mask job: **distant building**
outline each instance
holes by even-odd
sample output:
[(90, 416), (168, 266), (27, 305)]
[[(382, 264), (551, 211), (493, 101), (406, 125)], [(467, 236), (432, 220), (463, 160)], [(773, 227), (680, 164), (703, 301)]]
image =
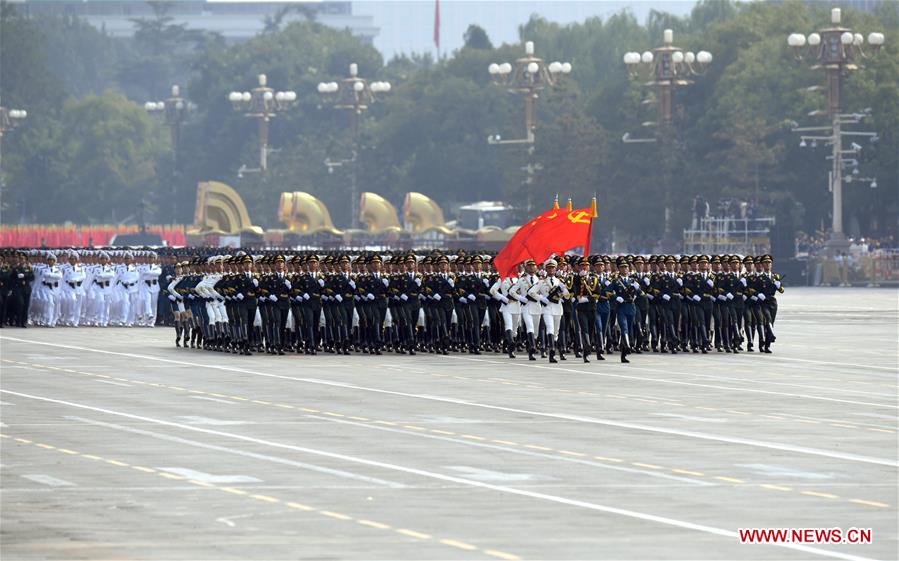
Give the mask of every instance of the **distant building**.
[[(264, 30), (266, 17), (271, 17), (286, 7), (297, 7), (313, 12), (316, 21), (332, 28), (347, 29), (355, 36), (371, 45), (379, 31), (371, 15), (353, 15), (351, 1), (305, 0), (178, 0), (171, 3), (167, 15), (173, 19), (172, 23), (186, 25), (189, 29), (200, 30), (218, 33), (231, 43), (249, 39)], [(26, 14), (49, 14), (77, 16), (112, 36), (128, 37), (134, 34), (135, 26), (132, 20), (136, 18), (151, 18), (155, 15), (152, 8), (147, 2), (134, 0), (9, 0)], [(305, 16), (297, 10), (291, 10), (285, 16), (283, 22), (302, 20)]]

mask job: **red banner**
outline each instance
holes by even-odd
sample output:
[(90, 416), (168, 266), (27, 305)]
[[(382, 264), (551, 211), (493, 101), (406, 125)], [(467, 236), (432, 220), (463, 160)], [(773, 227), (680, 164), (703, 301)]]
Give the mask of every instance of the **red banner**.
[[(29, 225), (0, 225), (0, 247), (45, 247), (49, 248), (103, 246), (108, 244), (115, 235), (139, 233), (138, 225), (41, 225), (31, 224)], [(147, 227), (147, 231), (158, 234), (170, 246), (183, 246), (187, 244), (184, 225), (159, 225)]]
[(569, 211), (563, 208), (550, 210), (524, 224), (496, 257), (494, 261), (498, 272), (502, 278), (512, 276), (518, 264), (530, 258), (540, 263), (554, 254), (560, 255), (573, 248), (583, 246), (585, 255), (589, 254), (593, 214), (591, 208), (577, 209)]

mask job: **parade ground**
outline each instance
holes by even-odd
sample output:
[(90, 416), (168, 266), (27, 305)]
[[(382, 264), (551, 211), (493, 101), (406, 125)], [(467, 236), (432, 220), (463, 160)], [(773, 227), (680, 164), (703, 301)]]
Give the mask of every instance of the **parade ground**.
[[(31, 559), (241, 560), (250, 559), (382, 560), (643, 559), (897, 559), (897, 340), (897, 292), (889, 289), (789, 289), (779, 300), (774, 354), (643, 354), (622, 365), (615, 354), (586, 365), (572, 355), (557, 365), (498, 355), (244, 356), (175, 348), (173, 329), (4, 329), (1, 333), (2, 560)], [(871, 544), (795, 543), (741, 544), (739, 529), (814, 528), (871, 529)]]

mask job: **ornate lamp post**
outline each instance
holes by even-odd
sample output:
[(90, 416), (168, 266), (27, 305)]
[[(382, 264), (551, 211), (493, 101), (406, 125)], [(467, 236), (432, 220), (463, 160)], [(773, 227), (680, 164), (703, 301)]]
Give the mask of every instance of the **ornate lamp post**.
[[(654, 88), (658, 107), (658, 117), (656, 122), (645, 122), (642, 126), (655, 127), (655, 135), (651, 137), (635, 138), (628, 133), (623, 136), (623, 143), (661, 142), (664, 162), (670, 162), (677, 135), (674, 118), (675, 97), (677, 89), (693, 83), (692, 76), (704, 74), (713, 60), (712, 53), (703, 50), (695, 53), (673, 45), (673, 31), (666, 28), (663, 32), (663, 44), (650, 51), (625, 53), (623, 60), (632, 79), (648, 78), (644, 85)], [(673, 202), (670, 165), (664, 165), (664, 202), (665, 206), (664, 227), (664, 243), (667, 249), (674, 246), (673, 229)]]
[(525, 130), (526, 134), (524, 138), (505, 140), (498, 134), (488, 136), (488, 143), (497, 145), (522, 144), (527, 146), (528, 162), (523, 169), (526, 173), (526, 209), (529, 216), (532, 210), (532, 187), (536, 171), (542, 167), (534, 161), (537, 123), (536, 106), (540, 92), (547, 88), (557, 87), (564, 76), (572, 71), (572, 63), (555, 61), (548, 63), (535, 55), (534, 43), (528, 40), (525, 44), (525, 56), (512, 63), (493, 63), (488, 66), (488, 71), (494, 83), (504, 87), (512, 94), (521, 95), (525, 102)]
[(177, 200), (178, 182), (177, 177), (180, 172), (180, 150), (181, 128), (189, 113), (194, 110), (195, 106), (180, 95), (180, 89), (178, 85), (172, 85), (170, 97), (163, 101), (148, 101), (143, 105), (148, 114), (161, 116), (170, 130), (171, 144), (173, 157), (172, 180), (172, 219), (177, 215)]
[[(831, 26), (805, 36), (799, 33), (792, 33), (787, 38), (788, 45), (793, 49), (795, 57), (801, 61), (806, 55), (815, 62), (812, 68), (823, 68), (826, 74), (827, 113), (831, 120), (831, 125), (822, 127), (793, 127), (794, 132), (822, 131), (820, 136), (804, 136), (801, 140), (801, 146), (810, 140), (815, 144), (818, 139), (832, 145), (832, 169), (830, 173), (830, 187), (833, 199), (832, 233), (826, 245), (827, 254), (834, 255), (848, 250), (849, 243), (843, 230), (842, 217), (842, 195), (843, 169), (846, 164), (842, 142), (844, 136), (867, 136), (876, 141), (877, 133), (842, 131), (841, 125), (859, 123), (864, 114), (841, 114), (841, 96), (844, 76), (850, 71), (862, 68), (860, 61), (877, 53), (884, 43), (884, 34), (877, 32), (870, 33), (867, 40), (870, 50), (865, 52), (863, 35), (841, 25), (841, 10), (835, 7), (831, 11)], [(876, 188), (876, 179), (870, 183)]]
[(364, 112), (373, 104), (379, 101), (381, 95), (390, 92), (392, 87), (390, 83), (385, 81), (378, 81), (370, 82), (358, 75), (358, 67), (357, 63), (350, 63), (349, 68), (349, 75), (339, 82), (322, 82), (317, 85), (317, 90), (321, 98), (322, 102), (336, 109), (347, 111), (350, 117), (350, 124), (352, 135), (352, 152), (350, 157), (334, 160), (327, 158), (324, 162), (330, 173), (335, 167), (350, 166), (351, 170), (351, 217), (350, 226), (355, 229), (358, 225), (359, 213), (359, 196), (357, 190), (357, 167), (356, 163), (359, 146), (359, 127)]
[(27, 117), (27, 111), (18, 109), (12, 109), (0, 105), (0, 171), (2, 171), (2, 138), (6, 132), (15, 128)]
[(269, 121), (282, 111), (287, 109), (296, 102), (297, 96), (294, 91), (276, 91), (267, 86), (267, 79), (265, 74), (259, 74), (258, 79), (259, 85), (250, 91), (239, 92), (235, 91), (229, 93), (228, 98), (236, 111), (242, 111), (247, 118), (257, 119), (259, 134), (259, 168), (253, 169), (242, 166), (238, 174), (250, 172), (263, 172), (267, 169), (268, 139), (268, 133)]

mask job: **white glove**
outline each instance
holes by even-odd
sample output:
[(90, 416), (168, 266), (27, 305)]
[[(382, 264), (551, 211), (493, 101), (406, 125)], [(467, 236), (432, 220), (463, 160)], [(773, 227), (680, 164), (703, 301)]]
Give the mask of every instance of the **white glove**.
[(168, 294), (168, 299), (173, 302), (176, 301), (176, 300), (175, 296), (170, 294), (169, 296)]
[(506, 296), (500, 295), (499, 298), (504, 304), (508, 304), (510, 303), (509, 299)]
[(733, 300), (734, 297), (732, 293), (728, 292), (726, 295), (726, 298), (729, 300)]
[(527, 304), (528, 302), (527, 298), (523, 297), (519, 295), (516, 295), (515, 297), (520, 303)]
[(242, 293), (238, 293), (236, 296), (237, 299), (241, 301), (244, 300), (244, 295)]
[(291, 283), (289, 280), (285, 279), (284, 282), (285, 286), (289, 291), (292, 287)]
[(382, 281), (385, 287), (387, 287), (389, 284), (389, 282), (387, 278), (383, 278)]
[(398, 297), (404, 302), (408, 300), (408, 296), (406, 294), (402, 294)]
[(338, 294), (333, 297), (339, 302), (342, 302), (343, 300), (342, 296), (339, 294)]
[(714, 287), (714, 281), (710, 278), (706, 281), (709, 287)]
[(275, 295), (270, 295), (269, 298), (270, 301), (275, 302), (277, 301), (277, 296)]
[(20, 279), (24, 278), (24, 274), (23, 273), (19, 273), (18, 272), (17, 277)]
[(320, 287), (323, 287), (324, 285), (325, 284), (323, 279), (319, 278), (317, 281)]
[(648, 294), (646, 295), (649, 300), (654, 300), (654, 296), (651, 294), (646, 293)]
[(718, 295), (717, 298), (718, 300), (722, 301), (726, 301), (727, 299), (726, 297), (722, 295)]
[(434, 294), (433, 298), (437, 301), (440, 301), (442, 298), (440, 294)]
[(550, 303), (548, 299), (544, 296), (540, 296), (539, 298), (540, 302), (544, 304), (545, 305), (549, 305)]
[(485, 287), (489, 287), (489, 283), (488, 279), (485, 278), (481, 280), (485, 286)]
[(355, 296), (353, 297), (356, 302), (358, 302), (362, 299), (359, 298), (361, 297), (357, 295), (353, 295)]
[(697, 295), (693, 295), (692, 299), (696, 302), (697, 302), (701, 301), (701, 297)]
[(741, 284), (745, 287), (746, 285), (747, 287), (747, 281), (745, 277), (744, 277), (740, 279)]
[(751, 296), (750, 299), (755, 302), (756, 301), (758, 300), (758, 297), (756, 296)]
[(321, 296), (323, 297), (321, 297), (323, 301), (330, 301), (332, 298), (328, 296), (324, 295)]
[(667, 294), (663, 294), (662, 296), (663, 300), (668, 301), (670, 301), (671, 297)]
[(683, 282), (682, 278), (676, 278), (676, 281), (679, 286), (683, 286)]
[(606, 287), (610, 286), (611, 282), (607, 280), (603, 282)]
[(460, 303), (467, 304), (467, 301), (465, 297), (460, 297), (459, 299)]
[(369, 301), (373, 301), (375, 298), (375, 297), (372, 293), (368, 293), (367, 292), (366, 297)]
[(191, 300), (195, 299), (195, 296), (193, 294), (189, 294), (188, 296)]
[(624, 299), (622, 297), (618, 296), (617, 295), (616, 300), (619, 304), (624, 303)]
[(258, 280), (256, 278), (252, 278), (252, 282), (254, 286), (254, 287), (258, 287)]
[(742, 300), (745, 302), (747, 300), (747, 296), (745, 295), (746, 294), (742, 295)]
[(420, 287), (421, 285), (421, 279), (416, 277), (414, 280), (415, 284)]
[(635, 281), (632, 284), (633, 288), (636, 290), (640, 290), (640, 287), (639, 282)]
[(353, 281), (355, 280), (350, 279), (349, 282), (349, 286), (350, 284), (351, 288), (356, 289), (356, 283)]
[(586, 303), (590, 300), (586, 297), (581, 297), (577, 299), (577, 302), (582, 304), (585, 303)]
[(761, 293), (758, 295), (758, 299), (762, 301), (765, 301), (766, 298), (765, 294)]
[(447, 278), (447, 281), (450, 286), (450, 287), (454, 287), (454, 280), (451, 278)]
[(475, 301), (476, 300), (476, 296), (472, 294), (470, 294), (466, 297), (471, 301)]
[(302, 296), (302, 297), (304, 300), (308, 300), (310, 299), (310, 295), (308, 293), (304, 293)]
[(643, 281), (646, 286), (649, 286), (651, 281), (649, 277), (645, 277), (644, 276)]
[[(776, 280), (775, 282), (774, 280), (774, 284), (778, 290), (781, 286), (781, 281)], [(21, 278), (21, 275), (20, 276)]]

